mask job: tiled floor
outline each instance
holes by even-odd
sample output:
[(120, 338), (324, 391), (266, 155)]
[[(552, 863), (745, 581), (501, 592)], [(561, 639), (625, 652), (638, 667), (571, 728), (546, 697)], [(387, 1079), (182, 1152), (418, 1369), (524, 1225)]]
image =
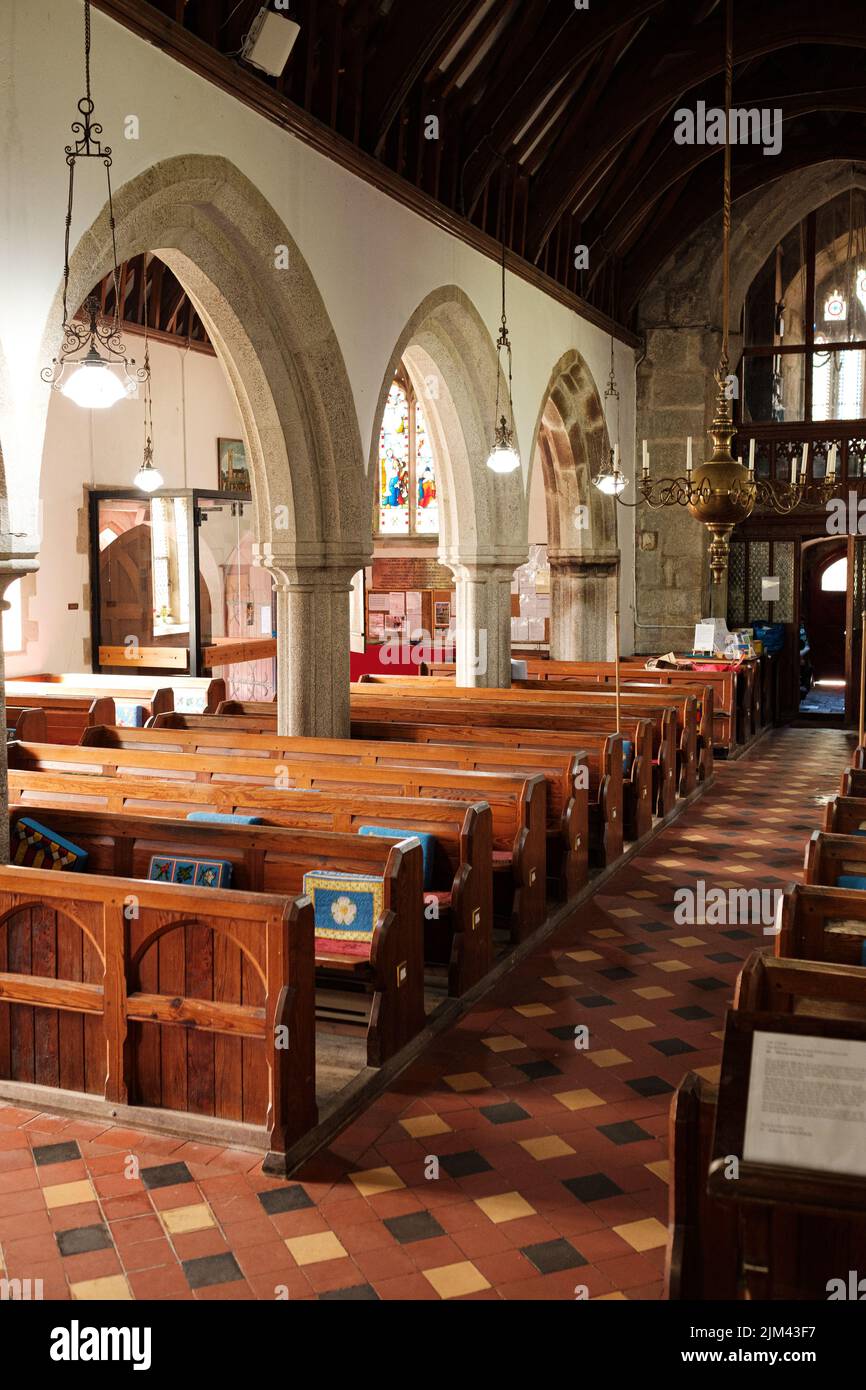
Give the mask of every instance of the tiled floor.
[(669, 1096), (687, 1068), (711, 1077), (719, 1066), (722, 1020), (739, 967), (754, 944), (767, 944), (760, 927), (677, 925), (673, 917), (675, 891), (693, 885), (777, 888), (800, 872), (805, 839), (822, 820), (821, 798), (835, 791), (852, 742), (836, 731), (790, 730), (772, 736), (740, 763), (718, 766), (716, 788), (611, 880), (568, 930), (561, 932), (511, 974), (322, 1153), (288, 1184), (261, 1176), (257, 1156), (0, 1106), (0, 1251), (8, 1278), (42, 1279), (44, 1298), (231, 1299), (574, 1299), (578, 1288), (591, 1298), (659, 1298), (666, 1237), (666, 1133)]

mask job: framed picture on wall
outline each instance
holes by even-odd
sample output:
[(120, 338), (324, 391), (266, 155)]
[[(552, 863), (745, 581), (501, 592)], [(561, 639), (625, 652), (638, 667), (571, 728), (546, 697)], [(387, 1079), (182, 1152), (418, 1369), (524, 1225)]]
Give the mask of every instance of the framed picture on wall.
[(434, 604), (434, 625), (436, 629), (446, 629), (450, 626), (451, 618), (451, 602), (447, 601), (436, 601)]
[(251, 488), (248, 464), (246, 458), (244, 441), (237, 439), (218, 438), (218, 487), (220, 491), (243, 492), (250, 492)]

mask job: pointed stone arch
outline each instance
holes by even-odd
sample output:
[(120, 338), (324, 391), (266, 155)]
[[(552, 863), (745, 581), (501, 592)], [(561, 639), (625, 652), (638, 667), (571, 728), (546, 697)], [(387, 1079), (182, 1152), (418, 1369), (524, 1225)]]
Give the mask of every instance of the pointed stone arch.
[(495, 475), (485, 466), (493, 439), (498, 364), (496, 350), (484, 321), (468, 296), (454, 284), (432, 292), (419, 304), (401, 332), (383, 375), (368, 458), (368, 513), (371, 517), (376, 503), (380, 422), (395, 371), (403, 361), (426, 416), (440, 480), (440, 560), (454, 571), (457, 584), (457, 663), (459, 685), (510, 685), (510, 591), (514, 569), (528, 557), (527, 510), (522, 474)]
[(551, 374), (538, 416), (531, 459), (532, 470), (540, 469), (544, 485), (548, 535), (548, 555), (551, 572), (551, 657), (563, 660), (598, 660), (612, 657), (612, 620), (618, 560), (615, 503), (592, 486), (592, 479), (609, 455), (610, 443), (602, 399), (586, 360), (573, 348), (560, 357)]
[[(349, 641), (349, 592), (352, 574), (366, 563), (371, 551), (371, 524), (364, 505), (367, 489), (356, 409), (343, 356), (314, 277), (280, 217), (260, 192), (230, 161), (216, 155), (185, 155), (161, 161), (122, 186), (113, 196), (119, 262), (150, 250), (166, 262), (183, 285), (207, 329), (237, 399), (250, 464), (257, 537), (257, 561), (273, 572), (278, 591), (278, 703), (283, 732), (339, 735), (348, 733)], [(111, 226), (106, 206), (77, 243), (70, 259), (69, 306), (74, 308), (112, 267)], [(59, 345), (60, 291), (43, 342), (43, 357), (49, 361)]]

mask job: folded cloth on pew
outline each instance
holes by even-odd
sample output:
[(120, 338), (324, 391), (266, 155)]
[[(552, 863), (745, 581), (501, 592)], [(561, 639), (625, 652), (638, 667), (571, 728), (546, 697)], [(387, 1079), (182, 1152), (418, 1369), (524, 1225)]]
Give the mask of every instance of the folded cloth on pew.
[(21, 817), (12, 828), (10, 854), (11, 862), (18, 866), (59, 870), (79, 871), (84, 868), (89, 855), (86, 851), (30, 817)]
[(263, 818), (259, 816), (216, 812), (212, 811), (194, 811), (188, 813), (186, 819), (193, 822), (212, 824), (258, 825), (263, 824)]
[(423, 885), (425, 889), (432, 889), (435, 867), (436, 837), (428, 833), (421, 833), (408, 829), (401, 829), (378, 826), (361, 826), (357, 832), (361, 835), (369, 835), (394, 838), (416, 838), (421, 842), (423, 862)]
[(631, 772), (635, 752), (634, 743), (630, 740), (623, 740), (623, 774), (626, 778)]
[(866, 887), (866, 875), (852, 874), (840, 874), (837, 879), (837, 886), (843, 888), (864, 890)]
[(315, 943), (317, 952), (366, 957), (369, 953), (376, 925), (384, 907), (384, 885), (380, 878), (358, 874), (309, 871), (303, 876), (303, 892), (313, 900), (315, 920)]
[(177, 856), (155, 855), (150, 858), (148, 877), (150, 881), (180, 884), (189, 886), (223, 888), (230, 887), (233, 866), (229, 861), (211, 860), (186, 856)]
[(115, 714), (117, 726), (144, 728), (146, 712), (143, 706), (133, 701), (115, 699)]

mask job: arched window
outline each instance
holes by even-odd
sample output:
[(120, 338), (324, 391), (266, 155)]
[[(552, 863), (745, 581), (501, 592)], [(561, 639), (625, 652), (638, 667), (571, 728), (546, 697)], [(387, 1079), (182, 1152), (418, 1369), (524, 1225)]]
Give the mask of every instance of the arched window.
[(436, 470), (426, 421), (421, 406), (403, 369), (396, 376), (387, 399), (380, 434), (380, 467), (377, 526), (377, 533), (383, 536), (438, 535), (439, 520)]
[(848, 564), (846, 555), (827, 565), (821, 577), (821, 591), (826, 592), (847, 592), (847, 574)]

